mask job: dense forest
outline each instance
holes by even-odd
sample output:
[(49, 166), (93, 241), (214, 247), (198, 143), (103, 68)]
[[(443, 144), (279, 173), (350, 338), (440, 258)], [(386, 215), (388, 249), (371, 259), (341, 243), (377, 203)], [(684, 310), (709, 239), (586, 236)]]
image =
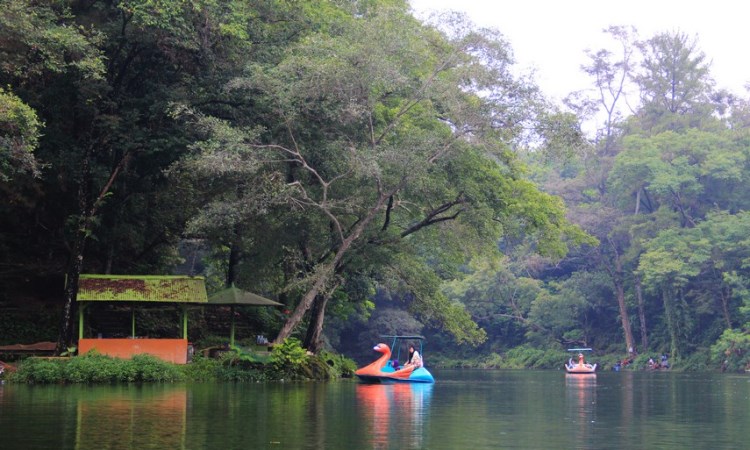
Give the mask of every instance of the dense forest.
[[(328, 348), (359, 358), (381, 334), (425, 334), (432, 355), (447, 361), (471, 360), (473, 365), (542, 367), (559, 364), (566, 348), (586, 346), (613, 357), (666, 354), (684, 368), (742, 370), (750, 366), (750, 201), (743, 195), (750, 181), (750, 100), (716, 87), (698, 39), (676, 31), (643, 38), (633, 28), (614, 26), (604, 31), (609, 47), (587, 51), (590, 89), (573, 93), (560, 105), (546, 99), (531, 77), (515, 71), (513, 51), (500, 31), (476, 27), (460, 14), (444, 13), (424, 22), (415, 19), (406, 0), (127, 0), (0, 1), (0, 344), (54, 340), (61, 350), (72, 342), (79, 274), (184, 274), (205, 276), (210, 292), (232, 285), (281, 301), (287, 309), (251, 309), (240, 312), (249, 335), (268, 334), (278, 343), (294, 335), (313, 353)], [(211, 317), (195, 317), (192, 337), (209, 339)]]

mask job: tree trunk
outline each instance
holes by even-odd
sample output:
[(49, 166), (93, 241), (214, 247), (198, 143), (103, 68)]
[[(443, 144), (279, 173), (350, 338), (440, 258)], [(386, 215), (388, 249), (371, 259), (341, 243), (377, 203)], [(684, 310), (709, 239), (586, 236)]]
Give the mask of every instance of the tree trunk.
[(237, 268), (239, 264), (241, 257), (241, 252), (239, 247), (234, 241), (230, 246), (230, 250), (228, 260), (228, 265), (226, 277), (226, 287), (229, 288), (233, 286), (236, 280), (237, 276)]
[(78, 202), (79, 216), (66, 277), (66, 282), (64, 294), (63, 308), (58, 339), (54, 355), (59, 355), (70, 347), (73, 340), (74, 316), (77, 297), (79, 279), (83, 266), (85, 244), (90, 220), (90, 213), (87, 200), (89, 195), (88, 185), (90, 180), (89, 152), (85, 152), (81, 165), (82, 177), (78, 190)]
[(662, 296), (665, 313), (666, 322), (670, 338), (670, 353), (673, 358), (678, 355), (678, 342), (677, 319), (675, 316), (674, 295), (671, 289), (665, 284), (662, 290)]
[(317, 297), (313, 305), (311, 313), (311, 317), (303, 347), (315, 354), (319, 353), (322, 349), (322, 339), (321, 339), (327, 303), (341, 283), (336, 283), (325, 295)]
[[(320, 270), (316, 273), (313, 285), (305, 294), (297, 306), (282, 327), (274, 341), (275, 344), (281, 344), (289, 337), (297, 326), (301, 321), (305, 314), (311, 307), (314, 300), (325, 287), (333, 273), (333, 263), (323, 264)], [(340, 260), (340, 256), (343, 256), (344, 250), (340, 249), (336, 255), (335, 260)]]
[(636, 275), (635, 278), (635, 284), (636, 294), (638, 305), (638, 311), (640, 324), (641, 340), (641, 348), (645, 350), (648, 348), (648, 339), (646, 319), (644, 302), (642, 294), (641, 283), (640, 277)]
[(727, 290), (723, 287), (719, 287), (719, 297), (720, 297), (723, 316), (725, 321), (726, 329), (732, 329), (731, 316), (729, 310), (728, 302), (729, 300), (729, 296)]
[(634, 214), (637, 215), (639, 214), (640, 204), (641, 200), (640, 195), (641, 197), (641, 192), (642, 188), (639, 188), (637, 191), (636, 195), (635, 208)]
[(396, 192), (382, 193), (364, 218), (356, 225), (352, 231), (341, 243), (337, 249), (332, 260), (326, 263), (321, 264), (313, 276), (313, 283), (310, 289), (305, 293), (300, 302), (282, 327), (274, 341), (274, 344), (280, 344), (291, 335), (294, 330), (301, 321), (305, 314), (311, 307), (315, 299), (325, 288), (335, 274), (335, 270), (353, 244), (361, 235), (376, 215), (383, 208), (385, 201)]
[(85, 233), (77, 232), (73, 247), (71, 261), (67, 272), (62, 315), (60, 325), (60, 331), (55, 351), (55, 355), (59, 355), (70, 347), (73, 341), (74, 316), (76, 309), (76, 303), (79, 279), (83, 264), (83, 250), (85, 243)]
[(623, 333), (625, 338), (626, 348), (629, 354), (634, 352), (634, 338), (625, 299), (624, 278), (622, 263), (619, 253), (615, 244), (610, 239), (609, 243), (613, 250), (613, 258), (614, 268), (608, 265), (606, 267), (615, 288), (616, 295)]
[(111, 172), (108, 180), (95, 200), (89, 205), (90, 192), (89, 187), (91, 180), (90, 159), (93, 148), (88, 146), (81, 162), (81, 179), (78, 191), (78, 207), (80, 216), (75, 233), (75, 239), (72, 247), (70, 263), (67, 275), (60, 329), (55, 354), (59, 355), (69, 347), (73, 341), (74, 317), (80, 275), (83, 267), (85, 243), (92, 227), (93, 220), (100, 205), (109, 191), (120, 172), (131, 158), (132, 153), (125, 154)]
[(311, 310), (311, 316), (307, 331), (306, 337), (302, 346), (316, 355), (321, 349), (321, 338), (326, 305), (329, 298), (329, 295), (318, 295), (315, 300)]
[(631, 324), (629, 320), (625, 299), (624, 287), (621, 279), (616, 284), (616, 294), (621, 317), (621, 321), (626, 343), (626, 348), (629, 354), (634, 352), (635, 347)]

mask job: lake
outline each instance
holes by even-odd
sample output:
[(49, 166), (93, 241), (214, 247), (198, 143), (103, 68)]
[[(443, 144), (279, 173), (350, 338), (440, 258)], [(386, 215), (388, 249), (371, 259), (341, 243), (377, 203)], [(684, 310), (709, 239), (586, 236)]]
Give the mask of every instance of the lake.
[(349, 380), (330, 382), (273, 383), (159, 384), (101, 386), (33, 386), (6, 384), (0, 386), (0, 449), (328, 449), (750, 449), (750, 376), (743, 374), (644, 372), (603, 372), (592, 376), (568, 375), (559, 371), (492, 371), (431, 369), (437, 381), (434, 385), (407, 384), (365, 385)]

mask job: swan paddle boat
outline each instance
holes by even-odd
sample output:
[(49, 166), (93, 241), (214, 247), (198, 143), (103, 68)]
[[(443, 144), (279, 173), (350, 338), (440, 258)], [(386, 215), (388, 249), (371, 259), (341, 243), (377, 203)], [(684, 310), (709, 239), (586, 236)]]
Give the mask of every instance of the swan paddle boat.
[(576, 348), (572, 349), (568, 349), (568, 351), (573, 352), (578, 352), (578, 361), (575, 363), (571, 357), (568, 362), (565, 366), (567, 373), (572, 374), (593, 374), (596, 370), (597, 364), (592, 364), (585, 362), (584, 356), (583, 352), (588, 351), (592, 351), (592, 348)]
[[(381, 354), (377, 360), (357, 370), (354, 374), (364, 383), (390, 383), (401, 382), (424, 383), (434, 383), (434, 379), (431, 373), (425, 368), (423, 364), (419, 367), (406, 365), (402, 368), (399, 364), (400, 347), (398, 342), (419, 342), (419, 354), (422, 355), (422, 343), (425, 337), (419, 336), (405, 336), (398, 335), (394, 336), (380, 336), (383, 338), (392, 338), (391, 347), (385, 343), (379, 343), (372, 349)], [(392, 348), (397, 350), (396, 358), (392, 359)]]

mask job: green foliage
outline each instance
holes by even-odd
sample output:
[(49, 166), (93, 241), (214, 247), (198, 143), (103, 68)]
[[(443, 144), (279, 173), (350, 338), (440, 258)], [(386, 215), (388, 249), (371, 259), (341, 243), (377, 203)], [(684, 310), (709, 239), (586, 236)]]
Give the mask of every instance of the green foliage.
[(527, 368), (544, 369), (561, 368), (571, 355), (560, 349), (540, 349), (524, 345), (509, 350), (505, 356), (505, 367), (510, 368)]
[(99, 31), (92, 27), (76, 26), (71, 23), (73, 18), (67, 2), (39, 3), (20, 0), (3, 1), (3, 10), (0, 16), (0, 26), (3, 30), (5, 42), (16, 44), (0, 46), (0, 71), (19, 77), (37, 77), (44, 73), (59, 74), (69, 71), (89, 80), (101, 79), (105, 71), (105, 63), (95, 45), (101, 43), (102, 36)]
[(135, 368), (129, 361), (115, 359), (92, 351), (87, 354), (72, 358), (61, 365), (63, 370), (63, 378), (59, 382), (82, 383), (107, 383), (120, 381), (123, 382), (130, 382), (135, 381)]
[(240, 364), (221, 364), (217, 372), (217, 379), (224, 381), (257, 382), (273, 380), (262, 367), (252, 365)]
[(316, 357), (320, 360), (325, 362), (330, 368), (335, 377), (340, 378), (349, 378), (353, 377), (357, 367), (356, 363), (352, 360), (342, 355), (325, 351), (320, 352)]
[(722, 335), (716, 343), (711, 348), (710, 353), (711, 361), (714, 366), (719, 366), (724, 371), (738, 372), (750, 369), (750, 334), (745, 330), (741, 330), (727, 329)]
[(700, 349), (683, 358), (678, 359), (674, 361), (670, 360), (671, 370), (691, 372), (710, 371), (721, 370), (722, 366), (712, 361), (710, 349)]
[(33, 384), (44, 384), (59, 383), (63, 381), (63, 367), (60, 362), (47, 359), (37, 358), (28, 358), (19, 365), (16, 371), (11, 373), (8, 377), (8, 381)]
[[(469, 343), (490, 357), (476, 359), (487, 367), (547, 366), (554, 360), (525, 347), (504, 357), (507, 348), (526, 343), (545, 349), (567, 341), (596, 342), (596, 348), (620, 348), (627, 317), (644, 347), (671, 348), (703, 355), (703, 348), (717, 345), (712, 361), (742, 338), (721, 332), (740, 329), (750, 321), (749, 197), (750, 149), (748, 101), (714, 91), (705, 54), (683, 33), (664, 33), (636, 43), (625, 28), (609, 28), (621, 49), (594, 53), (586, 71), (596, 79), (598, 101), (578, 103), (578, 112), (592, 116), (599, 105), (608, 122), (590, 144), (583, 140), (578, 116), (551, 108), (527, 79), (514, 76), (511, 47), (498, 32), (476, 28), (457, 16), (441, 16), (441, 23), (423, 24), (410, 15), (408, 1), (290, 1), (140, 0), (92, 2), (6, 0), (0, 10), (0, 228), (1, 299), (50, 298), (61, 286), (35, 282), (69, 264), (72, 248), (85, 248), (85, 267), (117, 273), (165, 273), (174, 270), (204, 272), (214, 285), (225, 284), (229, 273), (245, 287), (279, 295), (291, 310), (304, 298), (319, 298), (333, 290), (326, 314), (345, 326), (365, 319), (373, 312), (375, 291), (403, 302), (386, 306), (409, 309), (390, 325), (427, 330), (447, 347)], [(198, 359), (192, 372), (196, 378), (247, 380), (323, 377), (349, 372), (345, 360), (308, 358), (295, 342), (284, 343), (267, 366), (257, 354), (234, 348), (218, 362)], [(176, 376), (152, 361), (135, 359), (121, 367), (107, 359), (76, 360), (65, 370), (75, 382), (166, 380)], [(25, 314), (0, 314), (0, 343), (55, 340), (55, 315), (23, 307)], [(276, 331), (289, 316), (266, 310), (241, 318), (262, 332)], [(616, 83), (632, 78), (643, 102), (628, 119), (617, 103), (627, 90)], [(29, 362), (34, 383), (56, 378), (51, 362)], [(187, 236), (201, 242), (200, 250), (180, 253), (178, 243)], [(157, 318), (144, 317), (138, 322), (165, 333), (170, 330)], [(327, 343), (339, 344), (345, 339), (331, 334), (353, 330), (325, 328)], [(545, 186), (529, 181), (528, 173), (544, 175)], [(309, 305), (302, 305), (296, 319), (302, 324)], [(192, 325), (191, 333), (204, 334), (207, 327)], [(93, 213), (82, 231), (80, 220)], [(499, 249), (508, 259), (496, 262)], [(529, 169), (518, 155), (528, 155)]]
[(300, 370), (304, 368), (309, 359), (307, 352), (301, 345), (301, 341), (295, 338), (288, 338), (282, 343), (274, 347), (271, 354), (270, 362), (276, 373), (283, 377), (286, 376), (293, 378), (299, 375)]
[(134, 355), (130, 361), (130, 365), (135, 375), (134, 381), (153, 382), (170, 382), (181, 381), (183, 378), (183, 374), (176, 365), (168, 363), (152, 355), (143, 354), (141, 355)]
[(40, 175), (38, 164), (34, 158), (33, 152), (37, 147), (42, 125), (35, 111), (14, 94), (0, 87), (0, 181), (8, 181), (15, 174), (26, 172), (36, 176)]
[(198, 355), (193, 357), (191, 362), (180, 367), (186, 380), (195, 381), (213, 381), (217, 380), (223, 363), (218, 359), (208, 358)]
[(269, 358), (264, 356), (259, 355), (250, 350), (237, 346), (230, 346), (230, 351), (222, 353), (221, 357), (223, 362), (227, 364), (248, 363), (266, 362)]
[(56, 329), (59, 323), (59, 311), (56, 309), (45, 309), (36, 307), (19, 310), (4, 310), (0, 316), (0, 345), (4, 345), (22, 343), (30, 343), (48, 341), (55, 341), (57, 334)]
[(171, 382), (183, 380), (183, 374), (177, 366), (166, 362), (150, 355), (136, 355), (130, 360), (114, 358), (94, 352), (90, 352), (81, 356), (57, 359), (29, 358), (23, 361), (9, 379), (13, 382), (34, 383), (103, 383), (126, 382)]

